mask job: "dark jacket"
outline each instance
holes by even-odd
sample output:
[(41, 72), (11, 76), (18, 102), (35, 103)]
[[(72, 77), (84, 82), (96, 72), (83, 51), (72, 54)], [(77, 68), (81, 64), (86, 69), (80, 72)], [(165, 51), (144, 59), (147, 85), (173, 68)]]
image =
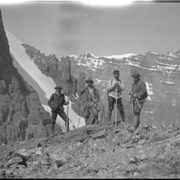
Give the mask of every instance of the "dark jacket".
[(139, 80), (136, 84), (135, 81), (132, 85), (131, 92), (132, 94), (136, 94), (139, 101), (140, 100), (145, 100), (145, 94), (147, 91), (145, 82), (141, 80)]
[(48, 105), (54, 110), (59, 109), (57, 108), (62, 108), (63, 110), (63, 105), (67, 104), (66, 103), (64, 94), (62, 92), (59, 96), (57, 93), (53, 93), (48, 101)]
[(87, 87), (80, 93), (83, 94), (84, 94), (85, 99), (83, 99), (87, 102), (91, 102), (98, 103), (100, 99), (100, 95), (99, 94), (98, 89), (93, 86), (93, 95), (91, 95), (91, 94), (88, 87)]

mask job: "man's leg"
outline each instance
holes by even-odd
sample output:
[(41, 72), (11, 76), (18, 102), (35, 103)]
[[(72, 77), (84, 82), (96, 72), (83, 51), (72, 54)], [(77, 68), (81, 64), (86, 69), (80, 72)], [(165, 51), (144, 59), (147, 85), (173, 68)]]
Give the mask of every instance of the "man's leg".
[(98, 112), (96, 108), (97, 107), (91, 107), (90, 114), (90, 115), (92, 118), (90, 123), (93, 124), (98, 124)]
[(137, 112), (134, 116), (134, 126), (136, 130), (139, 126), (140, 124), (140, 114), (137, 114)]
[(52, 135), (54, 135), (55, 122), (57, 117), (57, 112), (52, 110), (51, 113), (52, 111), (52, 118), (51, 127)]
[(66, 130), (66, 132), (69, 131), (69, 119), (64, 111), (60, 110), (59, 109), (58, 114), (65, 122)]
[(140, 113), (143, 107), (143, 103), (138, 103), (135, 101), (133, 102), (134, 116), (134, 126), (136, 130), (139, 126), (140, 124)]
[(117, 101), (117, 107), (120, 114), (123, 122), (125, 122), (125, 118), (124, 107), (122, 103), (122, 98), (119, 98)]
[(89, 123), (90, 113), (90, 108), (87, 104), (84, 108), (84, 113), (86, 126), (87, 125), (91, 124)]
[(112, 111), (113, 111), (115, 102), (115, 98), (113, 98), (109, 96), (108, 97), (108, 114), (107, 115), (108, 123), (112, 122), (111, 121)]

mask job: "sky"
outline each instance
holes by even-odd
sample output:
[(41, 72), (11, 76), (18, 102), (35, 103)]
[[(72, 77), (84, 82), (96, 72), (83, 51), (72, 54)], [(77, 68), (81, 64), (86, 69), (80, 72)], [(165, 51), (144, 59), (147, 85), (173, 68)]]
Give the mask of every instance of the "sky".
[(32, 3), (4, 5), (0, 5), (2, 12), (3, 19), (6, 30), (15, 35), (20, 40), (25, 43), (33, 46), (46, 54), (54, 54), (60, 57), (74, 54), (75, 55), (81, 54), (87, 51), (99, 56), (122, 55), (122, 54), (133, 53), (137, 54), (149, 51), (157, 51), (163, 53), (174, 50), (180, 49), (180, 3), (160, 3), (148, 2), (144, 3), (138, 2), (129, 5), (117, 7), (98, 7), (69, 2), (43, 2), (34, 2)]

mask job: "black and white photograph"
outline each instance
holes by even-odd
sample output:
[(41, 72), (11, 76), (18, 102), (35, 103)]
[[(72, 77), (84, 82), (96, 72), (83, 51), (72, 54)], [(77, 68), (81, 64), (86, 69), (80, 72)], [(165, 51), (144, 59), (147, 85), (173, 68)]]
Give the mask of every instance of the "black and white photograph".
[(0, 178), (4, 179), (8, 178), (57, 179), (148, 179), (180, 179), (180, 19), (180, 1), (156, 0), (44, 0), (0, 0)]

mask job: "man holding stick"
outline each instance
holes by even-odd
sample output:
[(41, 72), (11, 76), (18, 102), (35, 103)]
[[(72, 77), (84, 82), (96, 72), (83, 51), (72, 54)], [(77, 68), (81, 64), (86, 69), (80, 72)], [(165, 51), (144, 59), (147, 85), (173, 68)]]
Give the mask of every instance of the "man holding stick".
[(141, 80), (140, 81), (140, 76), (139, 72), (135, 71), (134, 71), (132, 75), (133, 79), (134, 77), (134, 82), (133, 82), (131, 90), (129, 94), (130, 95), (131, 95), (130, 103), (133, 104), (134, 123), (133, 130), (135, 130), (139, 127), (140, 123), (140, 113), (143, 107), (144, 102), (148, 95), (145, 82)]
[(94, 86), (94, 82), (90, 77), (85, 81), (87, 84), (87, 85), (85, 89), (81, 92), (81, 95), (85, 94), (84, 95), (84, 103), (85, 101), (84, 109), (84, 113), (86, 125), (94, 124), (98, 124), (98, 114), (99, 110), (98, 107), (98, 103), (100, 99), (100, 95), (98, 89)]
[(120, 79), (120, 74), (119, 70), (114, 70), (113, 72), (114, 78), (111, 80), (110, 81), (107, 87), (108, 104), (109, 110), (108, 108), (108, 113), (107, 117), (109, 122), (111, 122), (111, 118), (112, 112), (114, 108), (114, 104), (116, 104), (116, 108), (115, 121), (116, 125), (115, 123), (116, 126), (120, 121), (117, 121), (117, 110), (118, 110), (122, 118), (122, 121), (125, 122), (125, 118), (124, 107), (122, 103), (122, 91), (124, 91), (125, 87), (121, 80)]

